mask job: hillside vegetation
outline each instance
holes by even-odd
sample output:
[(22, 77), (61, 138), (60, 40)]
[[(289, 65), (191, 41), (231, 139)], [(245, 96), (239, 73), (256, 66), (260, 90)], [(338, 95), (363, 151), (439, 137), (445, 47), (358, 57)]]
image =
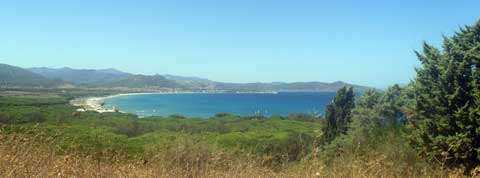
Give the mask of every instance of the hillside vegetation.
[(83, 84), (98, 84), (115, 81), (125, 78), (133, 74), (126, 73), (113, 69), (91, 70), (93, 69), (72, 69), (67, 67), (55, 69), (51, 68), (40, 67), (38, 68), (29, 68), (28, 70), (32, 72), (36, 73), (42, 76), (53, 80), (55, 79), (59, 79), (80, 85)]
[(355, 153), (345, 149), (342, 154), (330, 147), (321, 148), (322, 126), (323, 120), (309, 115), (293, 114), (288, 117), (273, 116), (268, 118), (260, 116), (242, 117), (226, 114), (218, 114), (210, 119), (186, 118), (180, 116), (139, 118), (133, 115), (117, 113), (76, 112), (76, 108), (65, 103), (66, 99), (38, 99), (34, 98), (2, 97), (0, 111), (0, 148), (0, 177), (7, 177), (70, 177), (74, 176), (85, 177), (99, 176), (104, 177), (209, 177), (236, 175), (243, 177), (348, 177), (359, 174), (374, 177), (387, 174), (393, 177), (415, 177), (423, 175), (447, 175), (447, 172), (433, 172), (422, 169), (429, 165), (417, 156), (413, 150), (406, 145), (407, 141), (402, 135), (406, 134), (406, 129), (402, 127), (390, 127), (378, 131), (379, 135), (373, 138), (380, 145), (395, 144), (395, 149), (384, 150), (384, 147), (372, 148), (371, 152)]
[(57, 87), (65, 83), (65, 82), (57, 80), (51, 80), (39, 75), (24, 69), (17, 67), (9, 65), (4, 64), (0, 64), (0, 88), (13, 87)]

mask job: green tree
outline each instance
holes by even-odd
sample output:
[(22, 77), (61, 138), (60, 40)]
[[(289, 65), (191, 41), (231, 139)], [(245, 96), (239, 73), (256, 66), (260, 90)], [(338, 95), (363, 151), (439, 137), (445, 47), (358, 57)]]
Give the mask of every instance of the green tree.
[(403, 113), (402, 109), (404, 105), (403, 99), (401, 98), (402, 96), (402, 88), (397, 84), (391, 86), (383, 95), (381, 100), (381, 104), (380, 113), (385, 120), (388, 124), (393, 125), (397, 125), (398, 123), (399, 119), (403, 117)]
[(352, 112), (352, 121), (349, 132), (349, 136), (352, 140), (352, 143), (361, 144), (363, 145), (367, 142), (375, 128), (381, 126), (382, 117), (379, 112), (381, 103), (381, 96), (374, 88), (365, 92), (357, 101), (356, 108)]
[(480, 164), (480, 119), (479, 115), (480, 99), (479, 95), (480, 67), (480, 20), (477, 24), (471, 27), (467, 26), (450, 38), (444, 36), (442, 52), (434, 47), (427, 44), (424, 44), (422, 53), (416, 52), (418, 57), (422, 64), (421, 68), (417, 69), (417, 76), (414, 82), (413, 88), (415, 101), (413, 111), (413, 116), (411, 120), (411, 126), (413, 127), (412, 142), (421, 154), (428, 157), (446, 164), (454, 165), (463, 164), (468, 167)]
[(354, 107), (354, 98), (355, 96), (353, 91), (353, 87), (347, 87), (345, 86), (338, 90), (334, 99), (332, 103), (326, 106), (325, 115), (326, 122), (324, 125), (323, 131), (324, 135), (324, 139), (323, 139), (325, 143), (329, 143), (337, 137), (338, 135), (345, 134), (351, 121), (351, 111)]
[(361, 97), (357, 99), (357, 102), (356, 107), (359, 108), (373, 109), (379, 104), (380, 100), (380, 94), (374, 89), (369, 89), (371, 90), (367, 90)]
[(329, 143), (333, 140), (335, 139), (337, 127), (337, 123), (335, 117), (335, 112), (334, 108), (332, 104), (330, 104), (326, 106), (325, 115), (325, 123), (323, 127), (323, 142), (325, 143)]

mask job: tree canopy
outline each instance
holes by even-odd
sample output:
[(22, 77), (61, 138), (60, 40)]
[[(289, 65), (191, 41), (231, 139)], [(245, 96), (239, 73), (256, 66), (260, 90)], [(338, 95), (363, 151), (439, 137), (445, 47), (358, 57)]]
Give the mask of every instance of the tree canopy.
[(480, 163), (480, 83), (480, 20), (476, 25), (465, 27), (451, 37), (444, 37), (442, 50), (425, 43), (422, 52), (416, 52), (418, 59), (422, 62), (422, 67), (417, 69), (417, 76), (414, 82), (413, 88), (415, 101), (413, 115), (411, 122), (413, 128), (412, 139), (414, 146), (418, 149), (420, 153), (432, 159), (448, 164), (463, 163), (467, 166), (474, 165)]
[(346, 86), (338, 90), (336, 95), (332, 103), (326, 106), (325, 115), (326, 121), (323, 129), (324, 133), (324, 137), (323, 138), (325, 143), (328, 143), (335, 139), (338, 135), (347, 133), (348, 128), (351, 121), (351, 111), (354, 107), (354, 98), (355, 96), (353, 91), (353, 87), (346, 87)]

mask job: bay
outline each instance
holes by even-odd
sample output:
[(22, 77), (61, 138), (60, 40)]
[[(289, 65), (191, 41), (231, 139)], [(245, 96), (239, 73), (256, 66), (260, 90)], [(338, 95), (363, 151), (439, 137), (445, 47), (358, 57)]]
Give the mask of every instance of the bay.
[(218, 113), (229, 113), (243, 116), (260, 115), (268, 116), (275, 115), (286, 116), (291, 113), (302, 113), (319, 115), (324, 113), (325, 106), (330, 103), (335, 95), (335, 92), (323, 92), (307, 93), (303, 92), (299, 93), (290, 92), (286, 93), (199, 93), (177, 94), (156, 94), (134, 95), (126, 95), (104, 99), (105, 105), (104, 107), (110, 109), (114, 107), (119, 109), (124, 112), (132, 113), (141, 116), (159, 116), (180, 115), (190, 117), (199, 117), (206, 118), (211, 117)]

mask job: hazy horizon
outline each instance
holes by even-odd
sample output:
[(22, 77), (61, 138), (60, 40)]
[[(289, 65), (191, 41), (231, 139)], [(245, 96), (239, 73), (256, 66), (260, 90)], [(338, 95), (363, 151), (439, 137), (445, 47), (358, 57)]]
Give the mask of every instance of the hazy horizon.
[(417, 2), (412, 0), (391, 2), (377, 1), (342, 1), (328, 2), (306, 1), (285, 2), (271, 1), (243, 1), (239, 2), (210, 0), (206, 1), (143, 1), (139, 2), (125, 1), (51, 1), (47, 3), (35, 1), (22, 1), (0, 2), (0, 62), (25, 68), (36, 67), (87, 69), (100, 69), (113, 68), (126, 72), (145, 75), (166, 74), (206, 78), (215, 81), (240, 83), (263, 82), (304, 82), (309, 81), (330, 82), (339, 81), (380, 88), (396, 83), (406, 84), (415, 76), (414, 68), (420, 65), (413, 51), (420, 50), (423, 40), (439, 47), (443, 35), (449, 36), (463, 26), (474, 23), (480, 16), (480, 2), (471, 0), (446, 2), (430, 1)]

